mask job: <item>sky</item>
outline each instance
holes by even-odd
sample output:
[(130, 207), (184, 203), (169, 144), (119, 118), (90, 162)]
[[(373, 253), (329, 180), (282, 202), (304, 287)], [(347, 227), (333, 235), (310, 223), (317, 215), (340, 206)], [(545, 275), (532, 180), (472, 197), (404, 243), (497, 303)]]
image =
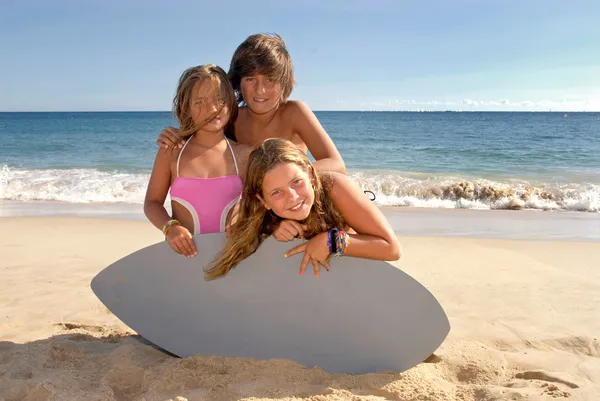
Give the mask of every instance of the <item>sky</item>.
[(218, 64), (227, 70), (234, 50), (249, 35), (260, 32), (279, 33), (285, 40), (293, 60), (297, 83), (290, 98), (305, 101), (314, 110), (471, 110), (600, 111), (600, 1), (510, 0), (274, 0), (256, 1), (162, 0), (53, 0), (0, 0), (0, 111), (103, 111), (170, 110), (178, 77), (187, 67), (208, 63)]

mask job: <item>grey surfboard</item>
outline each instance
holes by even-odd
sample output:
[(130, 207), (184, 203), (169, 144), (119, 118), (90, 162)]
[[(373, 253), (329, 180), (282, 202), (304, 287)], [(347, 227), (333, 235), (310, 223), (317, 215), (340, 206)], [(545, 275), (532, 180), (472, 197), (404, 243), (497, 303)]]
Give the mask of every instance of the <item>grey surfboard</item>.
[(348, 257), (331, 258), (329, 273), (322, 267), (319, 277), (313, 276), (311, 263), (302, 277), (298, 274), (302, 253), (285, 259), (283, 254), (303, 241), (279, 242), (270, 236), (255, 252), (223, 278), (205, 282), (203, 269), (221, 249), (225, 241), (224, 233), (194, 235), (198, 255), (190, 260), (176, 253), (164, 241), (139, 250), (115, 262), (98, 273), (91, 282), (91, 288), (100, 301), (122, 321), (144, 338), (176, 356), (186, 357), (198, 354), (261, 359), (282, 358), (293, 360), (307, 367), (318, 366), (331, 373), (365, 373), (391, 370), (402, 372), (425, 360), (439, 347), (449, 333), (450, 325), (444, 310), (432, 294), (416, 280), (387, 262)]

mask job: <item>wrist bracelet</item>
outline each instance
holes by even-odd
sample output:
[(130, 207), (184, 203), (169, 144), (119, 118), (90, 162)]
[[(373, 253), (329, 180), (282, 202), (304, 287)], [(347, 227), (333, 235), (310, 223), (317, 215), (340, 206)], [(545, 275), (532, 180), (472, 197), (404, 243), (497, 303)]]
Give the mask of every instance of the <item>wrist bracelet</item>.
[(162, 229), (163, 234), (166, 236), (167, 235), (169, 230), (172, 226), (176, 224), (180, 224), (180, 222), (178, 220), (172, 219), (165, 223)]
[(341, 230), (339, 230), (336, 235), (336, 249), (335, 256), (343, 256), (347, 247), (349, 243), (349, 236), (345, 231)]
[(333, 254), (336, 256), (343, 256), (345, 252), (350, 241), (350, 236), (343, 230), (339, 230), (338, 228), (334, 228), (329, 230), (328, 229), (327, 245), (331, 254)]
[(328, 231), (327, 243), (330, 253), (334, 254), (337, 253), (337, 243), (336, 239), (338, 232), (338, 228), (334, 228), (329, 230)]

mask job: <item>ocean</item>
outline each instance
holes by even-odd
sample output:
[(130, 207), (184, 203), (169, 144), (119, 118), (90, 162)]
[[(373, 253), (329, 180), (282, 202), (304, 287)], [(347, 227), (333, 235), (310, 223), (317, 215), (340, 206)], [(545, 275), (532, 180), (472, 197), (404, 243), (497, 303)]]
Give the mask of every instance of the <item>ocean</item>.
[[(322, 112), (315, 113), (336, 144), (346, 163), (349, 175), (364, 189), (374, 191), (377, 205), (385, 206), (489, 210), (500, 209), (528, 209), (544, 211), (600, 212), (600, 113), (454, 112)], [(29, 113), (0, 113), (0, 202), (55, 201), (72, 204), (120, 204), (141, 205), (157, 148), (156, 140), (162, 128), (175, 124), (170, 112), (33, 112)]]

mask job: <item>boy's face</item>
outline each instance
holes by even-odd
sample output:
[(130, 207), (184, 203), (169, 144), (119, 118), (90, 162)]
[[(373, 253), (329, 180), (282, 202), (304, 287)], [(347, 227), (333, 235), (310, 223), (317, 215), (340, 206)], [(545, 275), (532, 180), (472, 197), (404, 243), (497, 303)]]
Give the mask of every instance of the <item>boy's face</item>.
[(281, 96), (281, 85), (265, 75), (259, 74), (255, 74), (250, 76), (246, 76), (241, 79), (241, 89), (244, 100), (252, 112), (258, 114), (264, 114), (274, 109), (279, 103)]
[(229, 118), (229, 109), (223, 100), (220, 92), (220, 88), (210, 81), (206, 81), (197, 83), (193, 90), (190, 107), (191, 114), (195, 125), (205, 131), (216, 132), (224, 128)]

